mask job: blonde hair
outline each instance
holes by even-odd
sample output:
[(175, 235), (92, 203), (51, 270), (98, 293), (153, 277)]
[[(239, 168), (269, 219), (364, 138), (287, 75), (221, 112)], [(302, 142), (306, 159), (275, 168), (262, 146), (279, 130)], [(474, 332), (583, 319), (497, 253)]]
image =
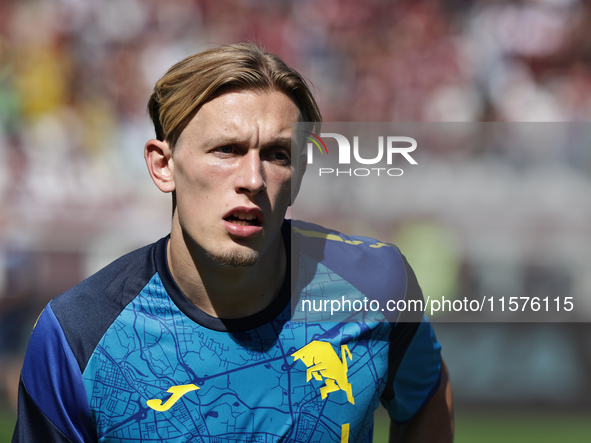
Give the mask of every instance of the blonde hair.
[(245, 42), (207, 50), (188, 57), (171, 67), (168, 71), (156, 84), (148, 103), (148, 111), (153, 122), (158, 140), (168, 141), (173, 148), (181, 133), (194, 115), (204, 103), (230, 90), (277, 90), (284, 93), (293, 101), (300, 111), (300, 121), (321, 123), (322, 118), (315, 100), (302, 76), (283, 62), (278, 56), (267, 52), (253, 43)]

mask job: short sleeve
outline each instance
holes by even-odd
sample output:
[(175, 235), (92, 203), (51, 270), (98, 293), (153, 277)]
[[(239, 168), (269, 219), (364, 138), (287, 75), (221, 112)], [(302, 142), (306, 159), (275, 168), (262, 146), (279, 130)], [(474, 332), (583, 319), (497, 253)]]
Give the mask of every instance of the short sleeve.
[(425, 316), (419, 324), (397, 367), (394, 375), (391, 379), (393, 394), (390, 398), (382, 398), (382, 403), (388, 411), (391, 419), (395, 422), (401, 424), (410, 421), (428, 401), (437, 390), (440, 384), (442, 364), (441, 355), (441, 347), (428, 320)]
[(80, 369), (59, 323), (49, 304), (38, 319), (30, 339), (22, 370), (19, 388), (19, 399), (18, 418), (12, 442), (54, 441), (59, 442), (81, 442), (96, 441), (96, 434), (93, 430), (89, 407)]

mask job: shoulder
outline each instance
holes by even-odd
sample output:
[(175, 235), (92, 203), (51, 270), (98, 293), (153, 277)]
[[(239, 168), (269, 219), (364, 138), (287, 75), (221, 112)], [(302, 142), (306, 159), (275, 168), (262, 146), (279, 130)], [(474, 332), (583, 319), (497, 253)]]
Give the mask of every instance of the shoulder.
[(398, 248), (394, 245), (390, 243), (386, 243), (376, 239), (368, 237), (355, 235), (348, 235), (333, 229), (326, 228), (316, 224), (297, 220), (290, 220), (292, 235), (292, 240), (296, 240), (302, 252), (307, 254), (316, 255), (321, 252), (328, 253), (332, 252), (341, 253), (347, 253), (340, 259), (347, 260), (349, 256), (355, 258), (362, 255), (370, 259), (380, 260), (381, 259), (402, 260), (402, 256)]
[(114, 298), (120, 299), (123, 293), (132, 294), (143, 287), (155, 272), (154, 250), (157, 244), (151, 244), (121, 257), (55, 299), (52, 303), (52, 307), (58, 316), (62, 311), (70, 309), (84, 309), (85, 305), (93, 304), (104, 305), (105, 302)]
[(310, 223), (291, 220), (292, 240), (292, 262), (299, 263), (298, 277), (306, 281), (315, 282), (313, 274), (331, 273), (331, 282), (338, 280), (345, 281), (361, 293), (369, 298), (381, 301), (423, 298), (412, 269), (403, 255), (396, 246), (370, 237), (345, 235), (341, 232)]
[(341, 272), (351, 275), (368, 273), (373, 274), (377, 271), (387, 269), (391, 272), (400, 273), (397, 277), (404, 277), (407, 265), (404, 257), (395, 245), (372, 238), (361, 236), (346, 235), (341, 232), (311, 223), (293, 220), (291, 224), (292, 236), (292, 249), (299, 254), (310, 257), (325, 266), (342, 275)]
[(142, 290), (150, 281), (157, 272), (158, 255), (164, 252), (167, 239), (163, 239), (158, 242), (144, 247), (121, 257), (55, 299), (51, 301), (51, 308), (65, 335), (81, 367), (84, 367), (92, 351), (102, 336), (121, 312)]

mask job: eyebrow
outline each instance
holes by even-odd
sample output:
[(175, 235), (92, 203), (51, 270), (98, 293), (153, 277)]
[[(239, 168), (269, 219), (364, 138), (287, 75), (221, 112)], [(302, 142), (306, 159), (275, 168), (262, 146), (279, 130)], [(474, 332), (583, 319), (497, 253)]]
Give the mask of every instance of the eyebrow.
[[(216, 135), (203, 140), (203, 144), (208, 147), (213, 146), (220, 146), (236, 144), (237, 145), (244, 145), (245, 143), (243, 139), (230, 136)], [(281, 137), (281, 136), (262, 144), (260, 148), (279, 147), (287, 149), (291, 149), (292, 143), (292, 137)]]
[(292, 140), (291, 137), (279, 137), (274, 140), (264, 144), (261, 148), (272, 147), (279, 147), (287, 149), (291, 149), (292, 144)]

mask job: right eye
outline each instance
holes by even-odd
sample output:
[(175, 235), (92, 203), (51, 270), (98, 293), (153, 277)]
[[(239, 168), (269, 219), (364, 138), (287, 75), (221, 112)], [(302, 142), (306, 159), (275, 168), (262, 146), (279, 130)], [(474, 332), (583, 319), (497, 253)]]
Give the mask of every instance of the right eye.
[(234, 152), (234, 147), (231, 145), (224, 145), (213, 149), (213, 151), (218, 153), (227, 155), (235, 153)]

